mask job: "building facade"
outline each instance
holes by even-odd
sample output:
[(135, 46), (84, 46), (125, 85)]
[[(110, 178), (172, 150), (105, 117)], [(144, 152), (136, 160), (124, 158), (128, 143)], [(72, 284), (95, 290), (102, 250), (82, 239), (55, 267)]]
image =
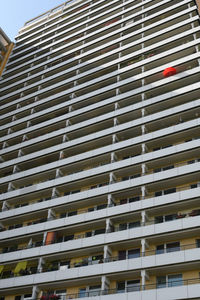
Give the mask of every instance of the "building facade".
[(193, 0), (77, 0), (67, 2), (38, 17), (27, 22), (16, 37), (16, 42), (2, 75), (0, 86), (1, 99), (0, 104), (0, 161), (0, 209), (0, 300), (72, 299), (83, 298), (90, 300), (139, 300), (200, 299), (200, 125), (200, 23), (197, 2)]
[(1, 77), (1, 73), (2, 74), (9, 57), (10, 54), (12, 50), (14, 45), (10, 40), (0, 26), (0, 75)]

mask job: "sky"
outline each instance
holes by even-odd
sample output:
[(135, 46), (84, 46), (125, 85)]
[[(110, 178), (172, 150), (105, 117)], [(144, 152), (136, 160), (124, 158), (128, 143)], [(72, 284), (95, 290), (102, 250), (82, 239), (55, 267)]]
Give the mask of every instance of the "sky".
[(30, 19), (31, 19), (48, 10), (54, 8), (54, 7), (63, 3), (67, 1), (65, 0), (0, 0), (0, 26), (11, 40), (14, 41), (15, 36), (17, 35), (20, 28), (23, 27), (24, 23)]

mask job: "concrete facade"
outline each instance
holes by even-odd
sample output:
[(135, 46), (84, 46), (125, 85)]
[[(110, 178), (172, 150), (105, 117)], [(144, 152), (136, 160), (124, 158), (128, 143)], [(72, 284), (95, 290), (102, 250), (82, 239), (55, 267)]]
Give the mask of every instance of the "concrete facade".
[(10, 56), (5, 62), (0, 83), (0, 288), (0, 300), (62, 300), (83, 298), (87, 300), (123, 300), (136, 299), (145, 300), (200, 299), (200, 293), (200, 170), (200, 97), (200, 21), (198, 11), (198, 0), (76, 0), (69, 1), (27, 22), (20, 30)]

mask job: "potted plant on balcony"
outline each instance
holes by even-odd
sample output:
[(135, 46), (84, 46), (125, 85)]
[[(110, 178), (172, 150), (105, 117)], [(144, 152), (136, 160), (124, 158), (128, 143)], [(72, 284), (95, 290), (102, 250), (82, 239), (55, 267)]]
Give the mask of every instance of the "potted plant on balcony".
[(55, 294), (51, 294), (51, 296), (50, 294), (48, 300), (56, 300), (60, 299), (60, 296)]
[(40, 300), (48, 300), (48, 296), (46, 295), (47, 296), (43, 295), (40, 297)]
[(48, 295), (42, 295), (40, 298), (40, 300), (59, 300), (60, 298), (60, 296), (55, 294), (52, 294)]
[(176, 217), (176, 219), (185, 218), (186, 216), (186, 214), (178, 213)]

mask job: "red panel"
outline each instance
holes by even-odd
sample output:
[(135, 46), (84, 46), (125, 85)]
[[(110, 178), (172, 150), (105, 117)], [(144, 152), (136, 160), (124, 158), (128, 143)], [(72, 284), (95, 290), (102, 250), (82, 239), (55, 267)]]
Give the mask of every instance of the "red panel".
[(167, 77), (175, 75), (177, 73), (175, 68), (171, 67), (167, 68), (163, 71), (164, 78), (165, 77)]

